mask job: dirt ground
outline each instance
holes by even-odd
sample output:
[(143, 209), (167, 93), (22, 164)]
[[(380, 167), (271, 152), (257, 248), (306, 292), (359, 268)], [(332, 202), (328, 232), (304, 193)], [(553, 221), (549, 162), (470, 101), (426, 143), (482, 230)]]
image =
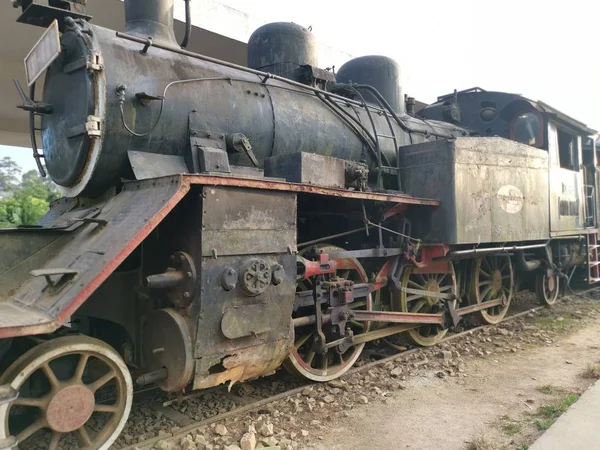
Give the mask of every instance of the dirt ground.
[[(266, 405), (245, 415), (235, 416), (196, 430), (184, 436), (172, 429), (160, 431), (159, 437), (164, 436), (153, 448), (160, 450), (252, 450), (263, 447), (285, 450), (389, 449), (500, 450), (524, 450), (600, 376), (600, 291), (583, 297), (578, 296), (492, 327), (474, 329), (431, 348), (402, 353), (394, 360), (347, 375), (338, 380), (304, 387), (301, 392)], [(202, 412), (206, 400), (201, 404), (183, 403), (178, 412)], [(532, 301), (524, 297), (516, 305), (518, 311), (530, 311)], [(367, 363), (373, 358), (365, 356), (359, 363)], [(276, 383), (267, 376), (263, 381)]]
[[(536, 413), (541, 406), (558, 402), (569, 393), (580, 393), (595, 381), (582, 375), (589, 364), (600, 361), (600, 318), (594, 318), (569, 333), (559, 334), (554, 341), (543, 346), (526, 345), (516, 351), (470, 359), (465, 365), (462, 377), (438, 377), (435, 370), (407, 378), (404, 390), (393, 391), (382, 401), (354, 408), (346, 418), (332, 421), (332, 426), (312, 448), (318, 449), (384, 449), (457, 450), (486, 448), (481, 441), (488, 441), (490, 449), (526, 449), (541, 433)], [(541, 324), (558, 325), (566, 319), (560, 315), (559, 318), (537, 319)]]

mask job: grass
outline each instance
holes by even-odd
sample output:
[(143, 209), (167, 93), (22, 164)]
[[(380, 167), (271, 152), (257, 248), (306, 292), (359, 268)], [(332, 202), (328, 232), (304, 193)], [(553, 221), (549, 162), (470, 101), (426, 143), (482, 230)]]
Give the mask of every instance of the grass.
[(586, 367), (581, 374), (582, 377), (596, 380), (600, 379), (600, 363), (588, 363)]
[(540, 328), (547, 330), (558, 332), (564, 331), (570, 328), (578, 321), (572, 317), (568, 317), (562, 316), (562, 320), (558, 321), (558, 317), (554, 316), (542, 316), (537, 319), (537, 323)]
[(556, 390), (557, 389), (553, 386), (549, 384), (546, 384), (536, 389), (540, 392), (544, 394), (550, 395), (554, 393)]
[(508, 436), (514, 436), (521, 433), (523, 430), (523, 428), (521, 424), (513, 422), (507, 422), (503, 424), (502, 425), (502, 431)]
[(496, 450), (492, 443), (484, 436), (477, 436), (470, 441), (467, 446), (465, 450)]
[(537, 428), (541, 431), (547, 430), (556, 420), (561, 415), (568, 410), (568, 408), (576, 402), (579, 398), (579, 394), (573, 393), (569, 393), (553, 403), (539, 407), (535, 415), (540, 418), (535, 421)]

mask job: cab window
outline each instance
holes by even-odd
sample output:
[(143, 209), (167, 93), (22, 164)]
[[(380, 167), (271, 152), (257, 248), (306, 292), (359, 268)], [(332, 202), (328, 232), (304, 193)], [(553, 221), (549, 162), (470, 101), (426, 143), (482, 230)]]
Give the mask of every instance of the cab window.
[(540, 121), (540, 117), (535, 113), (531, 112), (527, 112), (516, 117), (513, 124), (513, 138), (518, 142), (532, 146), (538, 147), (542, 145), (542, 127)]
[(578, 137), (560, 129), (557, 129), (557, 133), (559, 157), (559, 163), (561, 168), (577, 171), (579, 170), (579, 166)]

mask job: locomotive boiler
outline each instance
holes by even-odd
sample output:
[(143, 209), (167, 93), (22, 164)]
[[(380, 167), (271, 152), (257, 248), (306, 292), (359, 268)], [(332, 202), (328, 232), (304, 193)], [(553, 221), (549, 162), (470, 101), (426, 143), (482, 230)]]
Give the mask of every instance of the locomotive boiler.
[[(157, 166), (156, 176), (176, 174), (183, 170), (231, 173), (231, 165), (263, 168), (265, 158), (297, 152), (318, 153), (345, 160), (365, 162), (369, 167), (396, 167), (397, 148), (410, 143), (411, 128), (416, 139), (427, 134), (450, 137), (461, 131), (447, 123), (425, 124), (408, 116), (399, 122), (377, 113), (371, 113), (357, 102), (318, 89), (319, 85), (336, 80), (333, 73), (316, 68), (316, 42), (309, 31), (293, 24), (274, 24), (259, 29), (249, 42), (249, 67), (270, 71), (268, 73), (223, 63), (178, 49), (172, 29), (172, 4), (148, 7), (148, 1), (126, 1), (126, 28), (123, 34), (70, 19), (65, 21), (61, 42), (61, 54), (48, 69), (42, 103), (53, 111), (42, 116), (42, 144), (47, 172), (64, 195), (96, 197), (117, 184), (121, 178), (134, 176), (138, 166)], [(404, 102), (400, 102), (399, 68), (393, 60), (382, 57), (368, 57), (359, 68), (354, 60), (338, 71), (338, 79), (352, 79), (355, 84), (378, 73), (380, 98), (351, 87), (359, 98), (367, 98), (376, 104), (387, 103), (398, 114), (402, 114)], [(170, 171), (162, 161), (170, 161)]]
[[(126, 425), (135, 386), (155, 385), (169, 393), (240, 383), (284, 369), (316, 382), (341, 377), (359, 358), (365, 343), (399, 334), (413, 345), (434, 346), (467, 315), (492, 324), (503, 321), (516, 291), (534, 290), (540, 302), (551, 305), (576, 277), (592, 283), (600, 280), (597, 236), (596, 149), (583, 149), (582, 139), (595, 131), (549, 106), (514, 94), (473, 89), (447, 94), (418, 112), (400, 84), (400, 67), (394, 60), (378, 54), (351, 59), (336, 72), (317, 67), (316, 40), (309, 30), (295, 24), (277, 23), (258, 28), (249, 40), (247, 68), (185, 50), (191, 27), (189, 13), (186, 36), (180, 45), (173, 32), (173, 0), (125, 0), (126, 26), (124, 33), (93, 25), (81, 1), (13, 1), (22, 11), (19, 21), (47, 29), (25, 60), (28, 93), (17, 83), (23, 102), (20, 107), (30, 114), (32, 145), (41, 173), (50, 177), (63, 195), (37, 225), (0, 231), (0, 449), (31, 445), (52, 450), (71, 442), (82, 448), (109, 449)], [(43, 94), (36, 100), (36, 86), (44, 75)]]

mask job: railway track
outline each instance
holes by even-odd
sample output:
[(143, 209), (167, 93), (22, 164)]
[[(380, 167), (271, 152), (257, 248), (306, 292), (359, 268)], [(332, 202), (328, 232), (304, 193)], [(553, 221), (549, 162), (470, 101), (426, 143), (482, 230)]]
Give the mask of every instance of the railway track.
[[(189, 434), (221, 421), (256, 411), (270, 404), (287, 399), (301, 393), (308, 388), (323, 385), (323, 383), (313, 382), (300, 382), (293, 387), (282, 392), (240, 405), (229, 410), (201, 420), (195, 421), (169, 406), (178, 402), (176, 398), (155, 403), (150, 407), (177, 425), (169, 434), (165, 434), (154, 437), (129, 445), (119, 448), (123, 450), (148, 449), (152, 448), (161, 440), (171, 440), (175, 441)], [(428, 348), (417, 347), (401, 351), (395, 351), (391, 354), (352, 368), (347, 373), (340, 377), (340, 380), (348, 379), (354, 375), (394, 361), (400, 358), (404, 359), (410, 355), (416, 354)], [(489, 325), (485, 324), (472, 327), (460, 332), (446, 336), (435, 348), (474, 333), (480, 330), (498, 327), (498, 325)], [(543, 306), (537, 306), (507, 316), (502, 323), (505, 324), (532, 313), (549, 307)], [(213, 392), (227, 392), (227, 388), (223, 386), (181, 398), (179, 402), (194, 398), (200, 397)], [(600, 289), (596, 288), (583, 290), (564, 296), (560, 303)], [(152, 392), (146, 389), (146, 390), (145, 396)]]

